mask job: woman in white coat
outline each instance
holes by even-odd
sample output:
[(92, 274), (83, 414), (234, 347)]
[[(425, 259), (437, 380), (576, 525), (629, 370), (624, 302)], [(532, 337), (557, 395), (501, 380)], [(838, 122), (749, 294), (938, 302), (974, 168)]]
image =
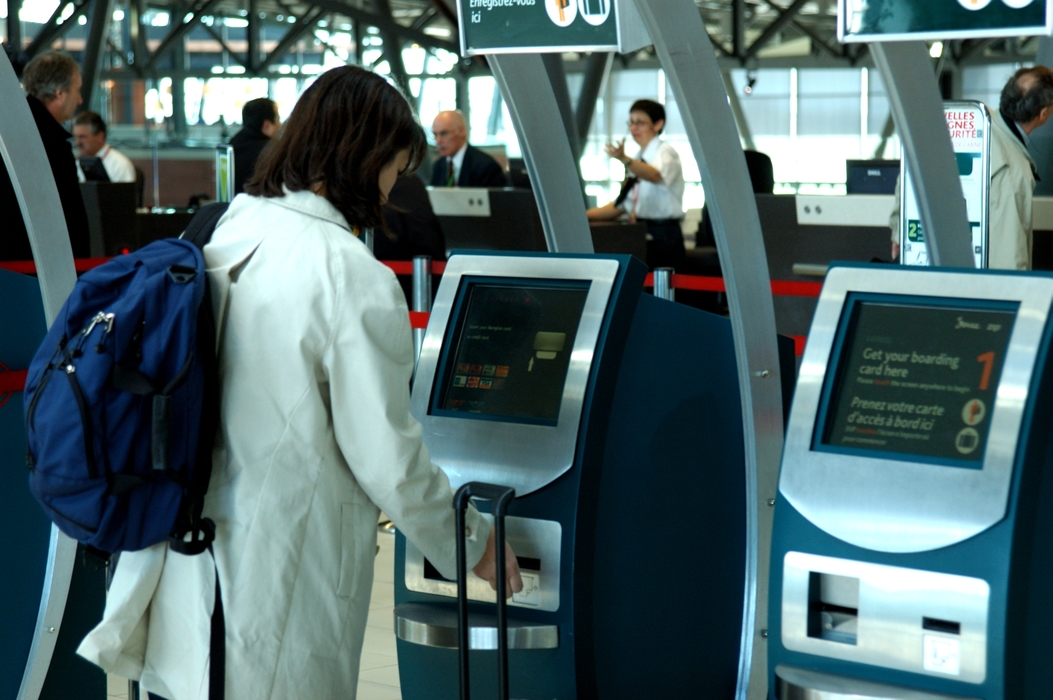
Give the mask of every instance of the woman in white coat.
[[(416, 168), (426, 149), (425, 135), (404, 98), (381, 77), (354, 66), (325, 72), (302, 96), (284, 128), (263, 153), (254, 177), (222, 218), (205, 253), (217, 322), (222, 403), (221, 422), (204, 514), (216, 522), (215, 552), (226, 620), (226, 700), (354, 699), (370, 597), (378, 515), (381, 508), (448, 578), (455, 573), (454, 495), (443, 472), (432, 464), (408, 405), (413, 353), (406, 305), (396, 278), (355, 236), (363, 227), (382, 227), (382, 205), (399, 174)], [(163, 545), (121, 556), (102, 623), (86, 638), (78, 652), (112, 673), (140, 680), (142, 688), (170, 700), (208, 699), (210, 617), (214, 600), (214, 570), (210, 556), (180, 556)], [(477, 575), (495, 582), (493, 534), (473, 508), (467, 519), (468, 560)], [(519, 590), (521, 584), (513, 555), (509, 560), (509, 588)]]

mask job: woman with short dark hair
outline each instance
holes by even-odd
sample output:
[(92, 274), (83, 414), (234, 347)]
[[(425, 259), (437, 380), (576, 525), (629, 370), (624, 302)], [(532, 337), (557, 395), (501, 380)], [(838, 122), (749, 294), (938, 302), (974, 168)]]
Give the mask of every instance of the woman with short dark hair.
[(605, 145), (607, 156), (622, 163), (626, 171), (626, 178), (617, 198), (608, 204), (587, 210), (589, 220), (598, 221), (618, 219), (626, 214), (631, 222), (638, 221), (645, 224), (648, 236), (647, 250), (650, 267), (675, 267), (681, 263), (685, 255), (681, 224), (684, 214), (682, 207), (684, 183), (681, 161), (676, 150), (659, 137), (665, 128), (666, 116), (664, 107), (659, 102), (644, 99), (635, 101), (630, 109), (628, 125), (631, 136), (641, 149), (635, 157), (627, 156), (625, 149), (625, 139)]
[[(444, 473), (431, 463), (408, 405), (413, 349), (406, 305), (396, 278), (355, 236), (363, 228), (382, 224), (381, 206), (399, 174), (416, 167), (425, 150), (425, 137), (404, 97), (381, 77), (354, 66), (324, 73), (303, 95), (288, 121), (265, 153), (246, 194), (236, 197), (205, 249), (217, 326), (222, 403), (220, 426), (204, 514), (216, 522), (215, 554), (226, 617), (226, 700), (354, 699), (372, 584), (378, 514), (381, 509), (447, 578), (455, 577), (455, 538), (451, 488)], [(209, 556), (184, 557), (161, 546), (123, 555), (112, 585), (105, 619), (79, 650), (112, 673), (141, 679), (142, 688), (172, 700), (203, 700), (208, 697), (209, 620), (213, 607), (213, 567)], [(468, 558), (477, 575), (495, 582), (492, 532), (474, 509), (467, 520)], [(508, 570), (517, 591), (521, 586), (513, 555)]]

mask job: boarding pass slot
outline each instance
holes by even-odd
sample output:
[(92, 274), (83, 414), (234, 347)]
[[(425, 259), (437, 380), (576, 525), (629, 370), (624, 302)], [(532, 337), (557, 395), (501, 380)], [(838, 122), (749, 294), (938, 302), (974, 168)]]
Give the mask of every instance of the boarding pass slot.
[[(524, 588), (512, 597), (509, 605), (547, 611), (558, 611), (560, 594), (560, 560), (562, 528), (559, 522), (509, 516), (505, 519), (506, 539), (516, 553)], [(457, 593), (456, 583), (448, 579), (411, 543), (407, 541), (405, 560), (405, 585), (411, 591), (455, 599)], [(495, 594), (488, 582), (468, 571), (468, 596), (471, 601), (496, 602)], [(485, 518), (492, 521), (492, 515), (480, 514)]]
[(978, 684), (986, 679), (987, 625), (990, 591), (989, 583), (977, 578), (828, 557), (790, 551), (783, 560), (782, 643), (787, 650)]

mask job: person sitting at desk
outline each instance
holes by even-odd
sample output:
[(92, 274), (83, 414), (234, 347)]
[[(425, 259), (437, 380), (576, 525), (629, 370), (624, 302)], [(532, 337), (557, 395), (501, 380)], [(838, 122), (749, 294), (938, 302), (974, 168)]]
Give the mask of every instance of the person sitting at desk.
[(488, 154), (468, 144), (466, 126), (463, 115), (457, 111), (443, 111), (438, 114), (433, 122), (433, 134), (440, 157), (433, 166), (431, 185), (435, 187), (506, 187), (507, 179), (500, 165)]
[(587, 210), (589, 221), (614, 220), (627, 213), (630, 221), (639, 221), (646, 225), (648, 234), (648, 264), (652, 267), (676, 267), (684, 259), (685, 251), (680, 221), (684, 215), (682, 204), (684, 189), (684, 181), (681, 162), (677, 151), (659, 137), (665, 126), (665, 111), (662, 105), (651, 100), (638, 100), (631, 106), (628, 124), (632, 138), (641, 148), (636, 158), (625, 155), (625, 139), (615, 144), (607, 144), (605, 149), (609, 157), (620, 161), (625, 166), (627, 177), (616, 200), (600, 207)]
[[(107, 127), (100, 115), (91, 111), (84, 111), (77, 115), (74, 121), (73, 131), (75, 144), (81, 157), (77, 164), (78, 179), (82, 182), (89, 180), (115, 182), (136, 182), (135, 167), (131, 160), (107, 143)], [(90, 171), (85, 172), (85, 164)], [(98, 167), (92, 167), (101, 165), (101, 173)]]

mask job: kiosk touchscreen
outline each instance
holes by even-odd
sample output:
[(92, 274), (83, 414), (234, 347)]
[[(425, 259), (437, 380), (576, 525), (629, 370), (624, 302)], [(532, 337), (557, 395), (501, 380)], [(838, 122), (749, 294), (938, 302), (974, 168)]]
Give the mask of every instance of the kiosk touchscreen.
[[(632, 257), (542, 255), (456, 255), (447, 264), (421, 352), (411, 400), (433, 460), (447, 472), (453, 485), (481, 481), (515, 487), (516, 497), (507, 520), (507, 536), (517, 555), (525, 586), (509, 603), (511, 697), (541, 700), (604, 697), (698, 697), (699, 688), (709, 688), (714, 697), (732, 697), (736, 685), (746, 579), (746, 501), (741, 413), (729, 320), (653, 297), (642, 289), (647, 269)], [(441, 700), (458, 698), (455, 583), (444, 578), (401, 534), (396, 545), (395, 612), (402, 695), (406, 700)], [(473, 693), (492, 698), (496, 687), (494, 597), (488, 583), (470, 575), (467, 586), (472, 608)]]
[(1046, 478), (1050, 457), (1049, 424), (1053, 401), (1047, 364), (1053, 279), (1029, 274), (845, 266), (832, 269), (826, 279), (804, 355), (789, 422), (776, 507), (772, 565), (769, 662), (772, 697), (960, 699), (1003, 700), (1046, 697), (1053, 580), (1053, 480)]

